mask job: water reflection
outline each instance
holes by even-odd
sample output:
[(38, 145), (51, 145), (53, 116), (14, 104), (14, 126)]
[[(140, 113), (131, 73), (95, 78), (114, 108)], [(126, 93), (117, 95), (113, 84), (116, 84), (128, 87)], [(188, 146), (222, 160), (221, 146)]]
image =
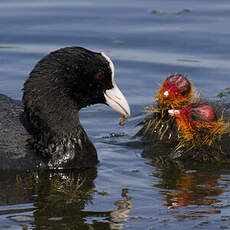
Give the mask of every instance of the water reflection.
[[(223, 193), (229, 192), (229, 181), (223, 181), (222, 178), (224, 174), (229, 175), (229, 165), (198, 165), (200, 164), (193, 165), (191, 162), (187, 164), (183, 164), (180, 162), (174, 162), (166, 157), (157, 157), (150, 160), (149, 164), (155, 167), (151, 176), (160, 180), (156, 183), (154, 179), (154, 187), (160, 188), (159, 192), (162, 196), (161, 200), (163, 201), (162, 206), (168, 207), (169, 213), (173, 214), (176, 217), (181, 219), (200, 216), (208, 214), (220, 214), (222, 206), (221, 204), (223, 197)], [(189, 209), (180, 209), (186, 207)], [(183, 214), (178, 214), (179, 212), (183, 212)]]
[(113, 211), (110, 213), (111, 217), (111, 221), (110, 223), (111, 229), (120, 229), (118, 230), (122, 229), (123, 225), (123, 221), (127, 221), (130, 218), (129, 213), (131, 211), (132, 207), (132, 200), (133, 198), (128, 196), (128, 189), (123, 188), (122, 191), (121, 196), (125, 199), (121, 200), (117, 200), (115, 203), (116, 207), (117, 205), (117, 210)]
[(82, 173), (56, 173), (47, 175), (40, 177), (34, 177), (31, 182), (33, 192), (37, 197), (34, 204), (37, 209), (34, 213), (35, 220), (33, 224), (35, 224), (38, 229), (45, 226), (49, 225), (57, 229), (61, 229), (69, 223), (75, 224), (78, 226), (85, 226), (84, 216), (81, 212), (85, 206), (88, 202), (92, 202), (94, 192), (94, 186), (93, 181), (96, 176), (96, 169), (91, 169), (93, 170), (88, 170)]
[[(210, 197), (220, 196), (225, 190), (216, 188), (218, 185), (218, 180), (220, 175), (216, 175), (212, 173), (198, 172), (182, 172), (175, 176), (170, 178), (168, 181), (165, 174), (169, 172), (160, 172), (157, 176), (163, 179), (161, 184), (155, 185), (163, 188), (167, 188), (171, 187), (172, 190), (160, 191), (163, 196), (162, 200), (166, 201), (163, 205), (170, 208), (174, 208), (192, 205), (209, 205), (218, 202), (218, 199)], [(171, 180), (174, 179), (174, 181)]]
[[(1, 203), (7, 205), (14, 205), (14, 211), (6, 209), (8, 206), (5, 207), (5, 214), (8, 214), (8, 218), (14, 222), (22, 223), (24, 228), (26, 223), (30, 226), (32, 226), (36, 229), (41, 229), (45, 227), (49, 229), (64, 229), (68, 226), (76, 225), (77, 229), (88, 229), (87, 224), (85, 224), (85, 216), (88, 215), (82, 212), (82, 211), (87, 203), (92, 202), (93, 196), (96, 191), (95, 191), (93, 182), (97, 174), (96, 169), (91, 169), (81, 172), (64, 172), (60, 173), (56, 172), (46, 172), (20, 173), (1, 173), (0, 187), (4, 188), (0, 190), (0, 196), (6, 199), (1, 199)], [(25, 203), (31, 204), (27, 210), (25, 208)], [(23, 209), (20, 211), (20, 204), (23, 204)]]
[[(33, 229), (71, 229), (74, 225), (75, 229), (123, 229), (123, 222), (130, 218), (129, 213), (132, 207), (132, 197), (128, 197), (128, 189), (124, 188), (121, 192), (121, 200), (114, 201), (118, 209), (99, 212), (95, 211), (84, 211), (85, 208), (90, 202), (92, 205), (95, 194), (102, 195), (103, 192), (96, 190), (93, 182), (97, 175), (97, 170), (93, 168), (80, 172), (49, 172), (45, 171), (41, 172), (26, 173), (10, 172), (1, 172), (0, 177), (0, 205), (1, 203), (0, 215), (4, 215), (10, 221), (9, 226), (0, 220), (0, 227), (13, 226), (15, 222), (20, 225), (23, 229), (29, 229), (33, 226)], [(93, 221), (89, 223), (89, 219), (93, 219)]]

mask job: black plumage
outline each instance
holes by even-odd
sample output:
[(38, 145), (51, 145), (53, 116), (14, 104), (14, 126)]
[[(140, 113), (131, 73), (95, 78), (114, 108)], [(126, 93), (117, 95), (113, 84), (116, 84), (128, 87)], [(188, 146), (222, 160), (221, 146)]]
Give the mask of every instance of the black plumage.
[[(110, 100), (114, 103), (112, 96), (108, 98), (110, 92), (115, 88), (120, 94), (121, 101), (114, 104), (119, 107), (117, 111), (127, 116), (130, 113), (127, 101), (117, 87), (114, 80), (114, 72), (112, 62), (107, 56), (102, 53), (98, 53), (79, 47), (66, 47), (53, 52), (41, 59), (33, 69), (24, 85), (23, 106), (21, 102), (2, 96), (0, 102), (0, 110), (5, 107), (6, 116), (0, 112), (0, 126), (1, 128), (8, 123), (12, 124), (5, 135), (5, 140), (13, 137), (18, 139), (18, 143), (9, 142), (4, 149), (0, 147), (1, 156), (5, 156), (0, 164), (0, 168), (37, 168), (37, 167), (60, 168), (87, 167), (95, 165), (98, 161), (96, 150), (80, 123), (78, 115), (78, 111), (82, 108), (97, 103), (110, 104), (108, 100)], [(13, 166), (10, 161), (15, 157), (17, 151), (18, 158)], [(14, 124), (10, 118), (10, 122), (5, 119), (8, 115), (13, 116)], [(0, 133), (0, 144), (4, 136)], [(8, 162), (6, 167), (3, 165), (6, 161)], [(20, 151), (15, 150), (19, 147)], [(11, 107), (7, 107), (10, 103)], [(12, 134), (14, 132), (19, 134)]]

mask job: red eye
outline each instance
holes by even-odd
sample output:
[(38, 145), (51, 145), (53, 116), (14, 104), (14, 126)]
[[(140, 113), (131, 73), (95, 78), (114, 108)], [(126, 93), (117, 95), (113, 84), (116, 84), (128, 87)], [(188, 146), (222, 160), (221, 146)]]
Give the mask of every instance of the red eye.
[(104, 75), (103, 74), (99, 74), (97, 77), (97, 78), (100, 82), (104, 77)]

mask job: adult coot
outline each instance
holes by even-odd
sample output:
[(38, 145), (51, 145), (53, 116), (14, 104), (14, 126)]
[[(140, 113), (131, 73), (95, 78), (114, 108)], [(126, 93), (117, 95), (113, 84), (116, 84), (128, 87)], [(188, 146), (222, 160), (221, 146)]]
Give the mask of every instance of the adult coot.
[(78, 113), (81, 108), (98, 103), (103, 103), (109, 105), (116, 111), (125, 116), (130, 116), (130, 108), (125, 98), (117, 86), (114, 79), (114, 67), (112, 61), (103, 53), (98, 53), (79, 47), (66, 47), (53, 52), (39, 61), (33, 69), (24, 85), (23, 104), (19, 101), (13, 100), (6, 96), (0, 94), (0, 169), (34, 169), (39, 167), (52, 168), (64, 168), (87, 167), (95, 165), (98, 161), (96, 150), (80, 123)]
[(168, 114), (168, 110), (173, 109), (179, 109), (186, 105), (195, 101), (197, 97), (192, 83), (184, 76), (180, 74), (173, 74), (168, 76), (162, 84), (160, 89), (158, 91), (157, 96), (156, 94), (155, 99), (153, 106), (147, 112), (149, 113), (141, 123), (142, 127), (138, 134), (148, 140), (153, 141), (161, 142), (162, 143), (175, 141), (177, 138), (177, 126), (174, 118)]

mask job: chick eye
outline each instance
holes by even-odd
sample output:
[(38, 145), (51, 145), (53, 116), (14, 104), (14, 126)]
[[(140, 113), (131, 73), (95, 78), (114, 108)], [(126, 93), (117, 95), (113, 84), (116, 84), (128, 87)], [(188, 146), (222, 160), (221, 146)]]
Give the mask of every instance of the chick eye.
[(190, 114), (190, 118), (195, 121), (196, 119), (197, 121), (197, 116), (195, 114), (192, 114), (191, 116)]
[(97, 80), (101, 81), (102, 80), (104, 79), (104, 74), (100, 73), (97, 75)]

